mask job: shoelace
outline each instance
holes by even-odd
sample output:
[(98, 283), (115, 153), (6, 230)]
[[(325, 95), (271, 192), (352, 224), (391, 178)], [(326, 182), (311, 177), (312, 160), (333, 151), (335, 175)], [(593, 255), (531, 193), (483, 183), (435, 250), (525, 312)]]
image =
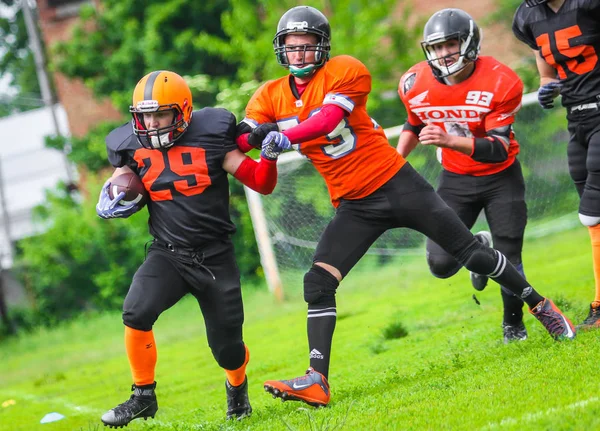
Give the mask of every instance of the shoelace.
[(554, 317), (555, 312), (552, 310), (540, 313), (540, 316), (544, 322), (544, 326), (552, 333), (558, 333), (560, 330), (560, 333), (564, 333), (565, 327), (562, 319)]

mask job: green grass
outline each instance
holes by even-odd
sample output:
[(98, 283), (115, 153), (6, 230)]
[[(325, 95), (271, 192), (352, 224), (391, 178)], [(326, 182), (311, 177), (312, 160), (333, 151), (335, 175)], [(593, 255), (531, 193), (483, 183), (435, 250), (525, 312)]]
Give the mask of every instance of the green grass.
[[(331, 364), (332, 402), (328, 408), (316, 410), (299, 403), (275, 401), (261, 389), (264, 379), (291, 378), (302, 374), (308, 365), (305, 322), (306, 310), (299, 283), (286, 286), (289, 301), (279, 305), (264, 291), (245, 291), (245, 339), (252, 353), (248, 370), (253, 417), (240, 422), (225, 422), (224, 374), (214, 361), (206, 344), (201, 315), (193, 299), (186, 299), (162, 315), (154, 328), (159, 353), (157, 371), (159, 411), (154, 420), (132, 422), (127, 429), (134, 430), (573, 430), (600, 430), (600, 399), (597, 374), (600, 355), (598, 332), (580, 333), (574, 342), (555, 343), (531, 315), (524, 317), (530, 340), (507, 346), (502, 343), (500, 323), (503, 316), (498, 286), (492, 282), (483, 293), (472, 290), (465, 269), (449, 280), (438, 280), (429, 275), (423, 256), (407, 256), (379, 268), (376, 258), (367, 258), (349, 275), (338, 291), (338, 318)], [(123, 330), (118, 310), (107, 315), (86, 317), (53, 330), (44, 330), (0, 344), (0, 431), (62, 430), (102, 430), (100, 415), (128, 397), (131, 380), (123, 345)], [(525, 242), (525, 272), (535, 288), (564, 306), (569, 317), (576, 322), (583, 320), (594, 291), (590, 246), (586, 229), (580, 228)], [(39, 420), (48, 412), (58, 412), (66, 416), (62, 421), (41, 425)], [(475, 292), (481, 304), (477, 305), (472, 297)]]

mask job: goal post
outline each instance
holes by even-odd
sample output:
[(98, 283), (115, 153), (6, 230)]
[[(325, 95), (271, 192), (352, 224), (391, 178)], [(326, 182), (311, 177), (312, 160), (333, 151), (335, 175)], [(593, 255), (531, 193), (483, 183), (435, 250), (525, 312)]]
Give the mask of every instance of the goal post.
[[(263, 268), (269, 289), (278, 300), (284, 299), (287, 274), (292, 274), (296, 282), (309, 267), (320, 235), (334, 214), (324, 180), (305, 157), (295, 151), (281, 154), (278, 161), (278, 184), (272, 194), (265, 197), (245, 187), (245, 191)], [(564, 109), (542, 110), (537, 105), (537, 93), (524, 94), (521, 108), (513, 128), (520, 147), (519, 157), (525, 179), (528, 210), (528, 224), (525, 236), (536, 237), (571, 228), (579, 222), (574, 214), (578, 198), (569, 176), (566, 158), (566, 145), (568, 138)], [(383, 234), (369, 250), (367, 254), (376, 255), (383, 262), (396, 255), (424, 255), (424, 236), (418, 232), (407, 229), (392, 229)], [(412, 166), (435, 187), (441, 167), (431, 148), (417, 146), (408, 159)], [(403, 125), (398, 125), (384, 130), (391, 145), (395, 147)], [(485, 228), (486, 222), (483, 213), (473, 229)]]

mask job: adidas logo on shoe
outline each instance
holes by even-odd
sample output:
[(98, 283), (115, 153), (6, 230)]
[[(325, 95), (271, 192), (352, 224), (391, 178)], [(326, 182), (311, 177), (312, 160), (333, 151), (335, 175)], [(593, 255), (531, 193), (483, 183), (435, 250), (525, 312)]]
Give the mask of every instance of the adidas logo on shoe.
[(309, 356), (310, 358), (319, 359), (323, 359), (324, 357), (324, 355), (316, 349), (312, 349)]

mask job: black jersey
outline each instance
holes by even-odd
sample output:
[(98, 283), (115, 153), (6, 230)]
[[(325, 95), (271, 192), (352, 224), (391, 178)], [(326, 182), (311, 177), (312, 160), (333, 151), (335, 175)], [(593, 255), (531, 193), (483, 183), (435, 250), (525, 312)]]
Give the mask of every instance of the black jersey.
[(155, 237), (181, 247), (197, 248), (212, 240), (226, 237), (235, 232), (235, 225), (230, 221), (229, 204), (229, 186), (227, 173), (222, 167), (225, 155), (229, 152), (238, 149), (235, 142), (236, 132), (236, 117), (225, 109), (209, 108), (194, 111), (188, 129), (174, 145), (165, 150), (142, 148), (133, 130), (131, 123), (126, 124), (114, 130), (107, 136), (106, 141), (109, 162), (116, 167), (128, 166), (140, 176), (150, 197), (148, 204), (150, 233)]
[(564, 83), (561, 92), (563, 106), (572, 106), (590, 101), (600, 94), (600, 63), (597, 58), (600, 53), (600, 0), (566, 0), (560, 9), (555, 13), (546, 4), (528, 8), (523, 4), (517, 9), (513, 21), (513, 31), (517, 38), (529, 45), (532, 49), (539, 50), (545, 61), (557, 70), (558, 78)]

